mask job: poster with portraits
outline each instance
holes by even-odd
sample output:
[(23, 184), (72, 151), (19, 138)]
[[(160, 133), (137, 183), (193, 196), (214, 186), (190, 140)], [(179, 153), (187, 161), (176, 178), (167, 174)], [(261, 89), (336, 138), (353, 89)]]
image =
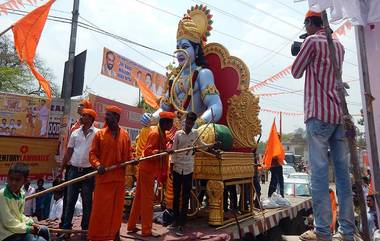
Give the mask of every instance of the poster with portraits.
[(0, 92), (0, 136), (14, 136), (37, 137), (48, 137), (48, 126), (51, 104), (46, 98), (8, 93)]
[(103, 53), (103, 59), (101, 73), (106, 76), (117, 80), (130, 85), (137, 87), (136, 80), (142, 80), (152, 91), (156, 96), (161, 96), (165, 90), (166, 82), (166, 77), (163, 75), (149, 69), (119, 54), (111, 50), (104, 48)]

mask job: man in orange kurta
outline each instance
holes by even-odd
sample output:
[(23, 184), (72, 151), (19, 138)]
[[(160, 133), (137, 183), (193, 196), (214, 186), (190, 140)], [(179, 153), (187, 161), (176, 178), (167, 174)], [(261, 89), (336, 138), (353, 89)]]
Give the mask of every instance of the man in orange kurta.
[(107, 106), (106, 109), (105, 121), (107, 126), (96, 133), (92, 145), (89, 155), (89, 159), (92, 166), (98, 170), (95, 186), (92, 209), (88, 233), (88, 240), (119, 240), (119, 231), (121, 227), (124, 203), (125, 189), (125, 168), (117, 168), (111, 171), (105, 172), (105, 168), (127, 161), (131, 158), (130, 148), (131, 144), (128, 133), (124, 129), (120, 128), (118, 124), (122, 110), (114, 106)]
[[(141, 217), (141, 222), (142, 226), (141, 235), (145, 237), (148, 236), (157, 236), (152, 233), (153, 206), (154, 200), (154, 195), (153, 190), (155, 177), (161, 174), (164, 167), (167, 163), (167, 157), (158, 157), (142, 161), (139, 164), (139, 173), (138, 177), (135, 197), (132, 205), (132, 209), (129, 217), (127, 230), (130, 232), (137, 232), (136, 224), (139, 217)], [(162, 151), (166, 150), (166, 145), (168, 141), (165, 132), (170, 130), (173, 125), (173, 119), (175, 118), (175, 114), (171, 112), (161, 112), (160, 115), (159, 125), (156, 127), (152, 127), (149, 133), (145, 147), (142, 156), (145, 157), (156, 154)]]

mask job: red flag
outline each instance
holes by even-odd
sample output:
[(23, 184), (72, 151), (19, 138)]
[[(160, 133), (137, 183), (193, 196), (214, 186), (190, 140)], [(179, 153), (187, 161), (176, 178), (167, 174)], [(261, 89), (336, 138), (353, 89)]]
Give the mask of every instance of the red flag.
[(266, 169), (270, 169), (272, 160), (275, 157), (277, 157), (280, 164), (283, 165), (284, 163), (285, 156), (285, 152), (280, 140), (279, 135), (276, 128), (275, 120), (274, 119), (272, 126), (269, 137), (267, 142), (265, 151), (263, 159), (264, 166)]
[(19, 56), (20, 60), (27, 63), (33, 74), (37, 79), (42, 88), (45, 92), (49, 99), (51, 96), (51, 91), (49, 82), (38, 72), (34, 64), (34, 60), (37, 46), (49, 12), (51, 6), (55, 0), (50, 0), (50, 1), (32, 11), (18, 21), (12, 26), (12, 30), (14, 35), (14, 40), (15, 48)]

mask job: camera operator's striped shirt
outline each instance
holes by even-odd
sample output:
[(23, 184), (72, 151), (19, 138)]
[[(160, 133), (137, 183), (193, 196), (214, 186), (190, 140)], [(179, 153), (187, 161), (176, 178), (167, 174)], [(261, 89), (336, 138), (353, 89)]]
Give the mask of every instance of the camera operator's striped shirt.
[[(316, 118), (324, 122), (335, 124), (341, 123), (341, 114), (342, 114), (338, 92), (332, 63), (326, 34), (324, 30), (321, 30), (316, 33), (306, 38), (292, 66), (292, 76), (297, 79), (302, 77), (305, 70), (306, 70), (304, 95), (304, 106), (305, 122), (311, 118)], [(337, 39), (333, 40), (335, 47), (337, 62), (339, 66), (342, 66), (344, 57), (344, 47)]]

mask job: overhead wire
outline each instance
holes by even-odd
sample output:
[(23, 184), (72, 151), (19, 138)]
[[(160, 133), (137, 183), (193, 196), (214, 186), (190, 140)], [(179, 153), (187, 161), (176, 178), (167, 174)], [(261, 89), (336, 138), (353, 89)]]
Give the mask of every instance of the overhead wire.
[(217, 12), (218, 12), (233, 19), (237, 20), (248, 25), (252, 27), (254, 27), (270, 34), (289, 41), (293, 41), (294, 40), (290, 38), (263, 27), (259, 25), (245, 19), (228, 12), (221, 9), (215, 6), (205, 2), (197, 0), (189, 0), (197, 4), (202, 4), (206, 5), (211, 8)]
[(253, 5), (242, 0), (235, 0), (237, 1), (244, 5), (250, 7), (248, 8), (254, 9), (268, 16), (281, 22), (299, 30), (303, 30), (299, 26), (292, 23), (284, 19), (280, 18), (279, 17), (268, 12)]
[[(100, 28), (78, 21), (78, 26), (82, 28), (102, 34), (122, 41), (127, 42), (146, 49), (166, 55), (170, 57), (175, 57), (174, 55), (146, 45), (137, 42), (118, 35), (109, 32)], [(72, 19), (68, 18), (60, 17), (51, 15), (50, 16), (49, 14), (47, 19), (52, 21), (71, 24)], [(24, 16), (29, 12), (21, 10), (9, 9), (7, 9), (14, 12), (10, 12), (10, 14), (21, 15), (19, 16)]]
[[(291, 10), (299, 15), (304, 17), (305, 15), (305, 13), (303, 13), (293, 7), (290, 6), (284, 3), (279, 0), (271, 0)], [(352, 52), (350, 53), (356, 54), (356, 51), (346, 48), (344, 49), (348, 52)]]
[[(171, 57), (175, 57), (172, 55), (167, 53), (142, 44), (136, 42), (117, 35), (113, 34), (98, 27), (82, 17), (81, 16), (82, 19), (91, 24), (91, 25), (81, 22), (78, 21), (78, 26), (87, 29), (116, 39), (124, 43), (123, 41), (131, 43), (144, 48), (164, 54)], [(48, 18), (49, 21), (53, 21), (63, 23), (71, 24), (71, 19), (62, 17), (49, 15)], [(293, 94), (297, 94), (302, 96), (302, 94), (294, 93), (295, 90), (290, 89), (282, 86), (274, 85), (272, 82), (271, 86), (268, 85), (267, 87), (279, 90), (286, 91)], [(24, 16), (29, 12), (21, 10), (9, 9), (7, 10), (14, 11), (9, 13), (11, 14), (23, 16)], [(135, 51), (164, 68), (166, 68), (164, 66), (155, 61), (149, 57), (134, 49)], [(167, 11), (164, 11), (173, 16), (180, 17)], [(139, 0), (134, 0), (142, 3), (144, 3), (143, 2)], [(257, 79), (255, 81), (258, 83)], [(129, 46), (129, 47), (133, 49), (133, 48)]]
[[(272, 53), (275, 53), (275, 51), (271, 49), (260, 45), (250, 41), (239, 38), (230, 34), (224, 32), (214, 28), (213, 29), (212, 31), (221, 35), (226, 36), (237, 41), (256, 47)], [(156, 10), (167, 14), (180, 19), (182, 18), (181, 16), (173, 13), (162, 8), (160, 8), (141, 0), (133, 0), (139, 3), (149, 7)], [(277, 53), (275, 54), (289, 59), (293, 59), (293, 58), (287, 55), (281, 53)]]
[[(166, 69), (166, 67), (157, 61), (150, 57), (140, 51), (139, 51), (135, 48), (134, 48), (128, 44), (119, 39), (117, 39), (118, 41), (127, 47), (131, 49), (135, 52), (149, 60), (161, 67), (165, 69)], [(78, 17), (82, 19), (94, 27), (99, 28), (99, 27), (85, 18), (81, 16)]]
[(300, 11), (284, 3), (279, 0), (271, 0), (289, 9), (298, 14), (302, 16), (305, 16), (303, 15), (305, 14)]
[[(279, 51), (276, 51), (272, 49), (263, 46), (247, 40), (242, 39), (214, 28), (213, 31), (214, 32), (224, 36), (226, 36), (237, 41), (256, 47), (272, 53), (276, 55), (284, 57), (288, 59), (294, 60), (294, 57), (288, 56), (290, 55), (283, 54)], [(133, 0), (139, 3), (149, 7), (156, 10), (178, 18), (182, 18), (181, 16), (171, 12), (162, 8), (157, 7), (144, 1), (140, 0)], [(295, 37), (291, 38), (285, 37), (286, 41), (292, 42), (294, 38)], [(223, 14), (227, 14), (228, 16), (228, 13), (222, 10), (219, 11)], [(349, 64), (356, 66), (358, 66), (350, 62), (346, 62)], [(216, 9), (218, 9), (212, 5), (205, 3), (207, 5), (211, 6)], [(200, 1), (193, 0), (189, 0), (196, 3)], [(246, 22), (248, 21), (244, 20), (242, 21)], [(263, 27), (258, 26), (261, 28)]]
[[(261, 58), (261, 62), (258, 63), (260, 64), (255, 65), (251, 65), (250, 68), (258, 68), (260, 67), (275, 57), (276, 54), (279, 53), (289, 45), (291, 43), (288, 41), (286, 41), (281, 44), (281, 46), (273, 53), (269, 53)], [(294, 37), (294, 38), (298, 36), (300, 33), (299, 31)], [(290, 57), (293, 61), (295, 59), (291, 57)]]

